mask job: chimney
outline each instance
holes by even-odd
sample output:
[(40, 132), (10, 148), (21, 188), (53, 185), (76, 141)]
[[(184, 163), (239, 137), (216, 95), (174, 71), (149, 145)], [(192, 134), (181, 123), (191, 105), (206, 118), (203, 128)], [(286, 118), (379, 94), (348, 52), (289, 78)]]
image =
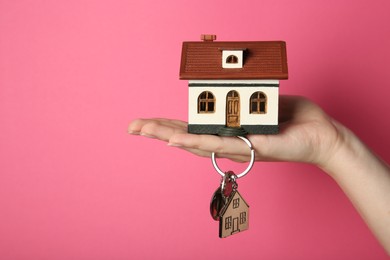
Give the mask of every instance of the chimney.
[(214, 35), (202, 34), (201, 36), (201, 40), (205, 42), (214, 42), (212, 41), (216, 40), (216, 35)]

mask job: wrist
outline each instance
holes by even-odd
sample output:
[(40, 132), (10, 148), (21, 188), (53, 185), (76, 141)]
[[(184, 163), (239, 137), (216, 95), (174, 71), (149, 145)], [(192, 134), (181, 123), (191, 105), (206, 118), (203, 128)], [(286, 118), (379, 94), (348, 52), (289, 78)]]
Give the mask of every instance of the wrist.
[(344, 169), (351, 167), (351, 166), (355, 164), (353, 163), (365, 158), (364, 157), (363, 153), (368, 150), (365, 146), (360, 140), (354, 133), (344, 126), (337, 122), (334, 122), (334, 125), (337, 130), (337, 137), (335, 142), (331, 146), (328, 152), (328, 156), (318, 163), (317, 166), (333, 177), (339, 173)]

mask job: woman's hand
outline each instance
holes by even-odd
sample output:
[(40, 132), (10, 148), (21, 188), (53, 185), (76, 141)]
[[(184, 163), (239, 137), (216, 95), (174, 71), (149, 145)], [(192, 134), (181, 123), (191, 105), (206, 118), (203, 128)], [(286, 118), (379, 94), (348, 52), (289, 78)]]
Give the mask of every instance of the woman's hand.
[[(276, 135), (250, 135), (246, 137), (251, 141), (255, 151), (257, 161), (295, 161), (300, 162), (313, 163), (320, 166), (325, 164), (338, 148), (342, 139), (343, 127), (324, 113), (322, 109), (312, 102), (305, 98), (294, 96), (281, 96), (279, 117), (280, 125), (280, 133)], [(247, 145), (238, 138), (209, 135), (200, 135), (187, 133), (187, 123), (179, 120), (159, 119), (136, 119), (129, 125), (129, 133), (134, 134), (138, 134), (168, 142), (168, 145), (181, 148), (199, 156), (210, 157), (212, 152), (216, 152), (218, 156), (241, 162), (249, 161), (250, 155)]]

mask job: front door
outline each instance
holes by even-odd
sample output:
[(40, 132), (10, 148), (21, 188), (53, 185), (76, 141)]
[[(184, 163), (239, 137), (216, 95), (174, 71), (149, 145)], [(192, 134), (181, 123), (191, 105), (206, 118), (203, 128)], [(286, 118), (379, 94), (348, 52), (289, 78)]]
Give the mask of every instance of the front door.
[(229, 127), (236, 127), (236, 128), (240, 127), (240, 100), (238, 92), (233, 90), (234, 91), (230, 91), (227, 95), (226, 106), (226, 126)]
[(240, 232), (239, 225), (239, 221), (238, 216), (237, 218), (233, 218), (233, 226), (231, 234), (233, 234), (239, 232)]

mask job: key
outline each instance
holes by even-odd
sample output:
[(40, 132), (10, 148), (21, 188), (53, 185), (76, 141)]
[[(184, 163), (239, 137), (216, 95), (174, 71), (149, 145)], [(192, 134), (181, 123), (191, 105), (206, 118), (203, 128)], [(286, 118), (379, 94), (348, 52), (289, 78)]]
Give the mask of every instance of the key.
[(234, 180), (233, 182), (231, 178), (234, 174), (234, 173), (230, 171), (225, 174), (221, 181), (220, 187), (217, 188), (212, 197), (210, 205), (210, 213), (213, 219), (217, 221), (219, 220), (219, 213), (223, 207), (226, 203), (228, 198), (233, 190), (234, 189), (235, 189), (237, 185), (236, 184)]
[(219, 186), (216, 191), (214, 193), (211, 200), (210, 207), (210, 213), (213, 219), (217, 221), (219, 221), (219, 213), (225, 204), (225, 200), (222, 194), (221, 189)]

